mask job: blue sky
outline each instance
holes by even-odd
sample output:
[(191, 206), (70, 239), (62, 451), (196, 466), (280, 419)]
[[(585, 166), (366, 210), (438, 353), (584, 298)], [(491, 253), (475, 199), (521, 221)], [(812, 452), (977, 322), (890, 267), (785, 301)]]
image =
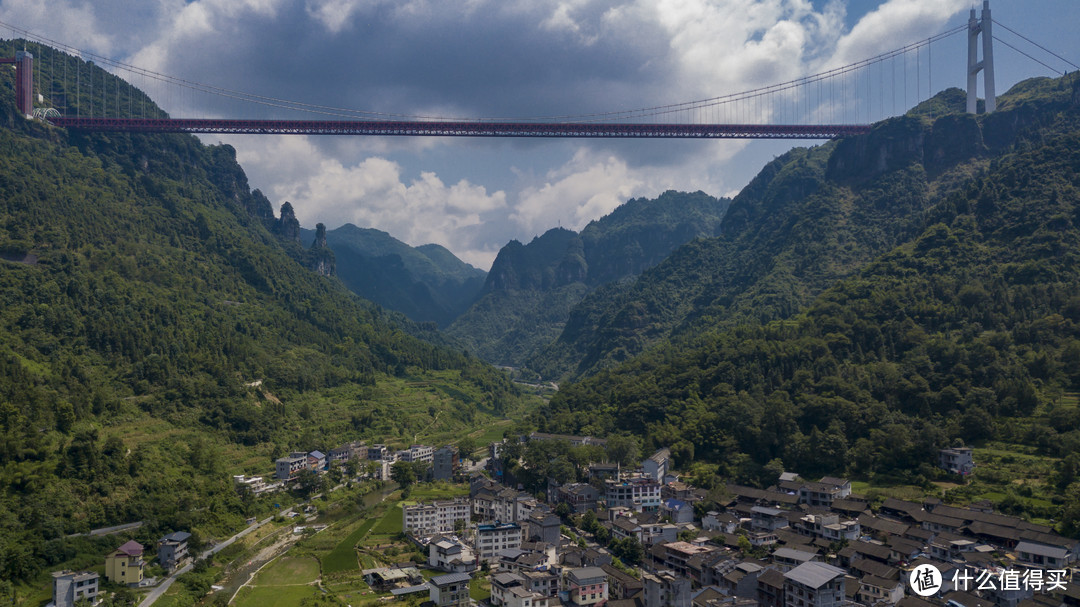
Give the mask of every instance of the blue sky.
[[(73, 46), (185, 79), (283, 99), (401, 114), (471, 117), (515, 117), (578, 114), (663, 105), (733, 93), (780, 82), (863, 59), (965, 23), (972, 3), (964, 0), (603, 0), (160, 0), (154, 1), (2, 0), (0, 19)], [(667, 189), (702, 190), (714, 195), (733, 195), (770, 159), (796, 144), (789, 142), (332, 138), (242, 136), (205, 138), (234, 145), (251, 182), (278, 205), (289, 199), (306, 227), (322, 222), (332, 229), (346, 222), (382, 229), (411, 244), (438, 243), (485, 270), (501, 246), (514, 237), (525, 241), (557, 225), (578, 229), (631, 197), (653, 197)], [(994, 19), (1080, 64), (1080, 2), (1073, 0), (994, 1)], [(175, 115), (275, 117), (272, 110), (231, 105), (213, 98), (172, 93), (134, 79)], [(933, 89), (964, 85), (964, 40), (961, 34), (933, 46)], [(994, 45), (999, 93), (1023, 78), (1053, 73), (1002, 44)], [(1060, 69), (1072, 69), (1000, 28), (994, 34)], [(895, 62), (869, 78), (881, 83), (897, 70)]]

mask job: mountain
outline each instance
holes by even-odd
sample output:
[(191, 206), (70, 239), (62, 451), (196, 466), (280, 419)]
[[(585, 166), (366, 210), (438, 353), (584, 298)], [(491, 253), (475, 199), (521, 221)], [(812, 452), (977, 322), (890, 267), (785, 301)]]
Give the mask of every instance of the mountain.
[[(468, 308), (484, 285), (485, 272), (463, 262), (442, 246), (430, 244), (414, 248), (381, 231), (348, 224), (325, 232), (326, 246), (334, 252), (337, 277), (353, 292), (386, 308), (401, 312), (416, 322), (432, 322), (444, 327)], [(311, 241), (317, 236), (312, 230), (300, 230), (303, 242)]]
[[(639, 353), (562, 389), (536, 418), (541, 432), (636, 433), (650, 446), (669, 446), (681, 466), (700, 461), (698, 485), (726, 479), (752, 483), (772, 482), (771, 469), (797, 470), (804, 476), (842, 473), (924, 486), (943, 475), (936, 467), (937, 449), (957, 442), (1005, 441), (1051, 458), (1066, 458), (1080, 450), (1080, 412), (1060, 396), (1080, 388), (1080, 76), (1073, 74), (1063, 78), (1025, 80), (1000, 99), (997, 113), (975, 116), (959, 113), (957, 91), (948, 91), (916, 111), (876, 125), (870, 134), (788, 154), (767, 166), (730, 207), (720, 238), (686, 245), (613, 299), (616, 308), (593, 312), (595, 344), (631, 344)], [(1032, 516), (1060, 521), (1063, 532), (1080, 532), (1080, 510), (1061, 495), (1080, 496), (1075, 476), (1063, 468), (1040, 482), (1056, 488), (1042, 501), (1013, 496), (1012, 506)]]
[[(60, 565), (81, 568), (100, 561), (101, 542), (65, 536), (113, 524), (144, 521), (139, 538), (150, 545), (167, 530), (185, 529), (209, 538), (242, 527), (245, 517), (269, 513), (272, 501), (241, 499), (232, 486), (230, 473), (267, 473), (273, 459), (294, 448), (328, 450), (348, 439), (411, 440), (416, 436), (457, 436), (519, 404), (519, 396), (504, 374), (460, 352), (419, 339), (432, 333), (349, 292), (339, 281), (325, 277), (334, 264), (320, 241), (300, 244), (296, 211), (286, 202), (277, 218), (265, 196), (251, 189), (230, 145), (205, 146), (192, 136), (68, 132), (21, 116), (15, 108), (9, 70), (0, 71), (0, 364), (0, 579), (21, 582)], [(0, 40), (0, 57), (26, 44), (40, 62), (65, 61), (125, 99), (149, 103), (140, 92), (95, 66), (30, 42)], [(40, 83), (64, 95), (59, 81)]]
[(527, 362), (559, 335), (573, 306), (592, 290), (602, 285), (633, 276), (658, 263), (677, 247), (693, 239), (715, 236), (730, 201), (711, 197), (701, 192), (687, 193), (668, 191), (652, 201), (642, 198), (630, 200), (605, 217), (590, 222), (579, 234), (567, 229), (555, 228), (525, 244), (513, 240), (500, 251), (489, 272), (482, 292), (474, 304), (447, 329), (447, 333), (463, 343), (480, 357), (499, 364), (519, 366)]
[[(719, 325), (734, 326), (746, 322), (760, 323), (792, 316), (837, 280), (852, 275), (880, 254), (914, 236), (923, 211), (932, 205), (936, 196), (961, 182), (972, 165), (955, 160), (975, 151), (960, 147), (983, 145), (968, 141), (978, 129), (974, 118), (963, 114), (964, 93), (953, 88), (905, 116), (880, 123), (866, 136), (809, 148), (796, 148), (772, 161), (735, 197), (723, 220), (720, 237), (692, 242), (673, 252), (666, 260), (631, 283), (617, 283), (595, 291), (575, 307), (558, 339), (529, 362), (544, 376), (583, 377), (626, 360), (674, 337), (698, 335)], [(923, 114), (932, 110), (949, 115), (932, 122)]]

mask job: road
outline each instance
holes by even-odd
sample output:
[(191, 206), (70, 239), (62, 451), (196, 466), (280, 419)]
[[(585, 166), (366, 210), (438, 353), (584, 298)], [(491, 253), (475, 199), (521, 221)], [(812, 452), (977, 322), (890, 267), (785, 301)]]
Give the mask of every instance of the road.
[[(165, 593), (179, 575), (189, 572), (193, 567), (193, 562), (187, 564), (170, 575), (149, 593), (139, 605), (139, 607), (149, 607)], [(272, 521), (273, 517), (268, 517), (251, 525), (229, 538), (202, 552), (199, 558), (205, 559), (217, 553), (264, 525)], [(279, 513), (285, 517), (292, 512), (292, 507)]]
[(143, 521), (137, 521), (137, 522), (96, 529), (90, 531), (86, 533), (69, 534), (67, 538), (83, 536), (101, 536), (116, 533), (123, 531), (137, 529), (143, 525)]

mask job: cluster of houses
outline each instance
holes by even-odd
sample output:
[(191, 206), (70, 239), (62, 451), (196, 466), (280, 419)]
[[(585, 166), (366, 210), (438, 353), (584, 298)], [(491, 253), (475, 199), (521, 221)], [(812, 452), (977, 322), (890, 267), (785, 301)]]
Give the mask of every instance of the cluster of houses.
[[(382, 444), (367, 445), (362, 441), (355, 441), (332, 449), (328, 455), (317, 450), (309, 452), (294, 452), (275, 460), (275, 481), (274, 488), (279, 489), (294, 479), (304, 470), (309, 470), (319, 473), (327, 471), (332, 463), (337, 462), (341, 463), (351, 460), (364, 460), (376, 464), (373, 477), (387, 480), (390, 476), (390, 467), (397, 462), (422, 462), (430, 464), (428, 480), (451, 480), (460, 471), (461, 461), (457, 447), (449, 444), (438, 449), (424, 445), (411, 445), (409, 448), (395, 451)], [(262, 487), (271, 487), (264, 483)], [(261, 478), (256, 477), (260, 483)]]
[[(105, 578), (111, 582), (130, 587), (141, 587), (152, 581), (145, 578), (144, 573), (147, 562), (144, 558), (144, 546), (133, 539), (123, 544), (105, 557)], [(55, 607), (72, 607), (82, 599), (92, 604), (98, 600), (100, 575), (95, 572), (65, 570), (52, 573), (53, 582), (52, 603)], [(191, 534), (186, 532), (175, 532), (162, 537), (157, 544), (157, 563), (167, 572), (172, 572), (185, 564), (189, 557), (188, 544)]]
[[(479, 568), (491, 570), (491, 604), (497, 607), (605, 606), (610, 607), (928, 607), (1055, 607), (1080, 605), (1080, 575), (1074, 584), (1080, 541), (1059, 536), (1051, 528), (995, 512), (989, 503), (960, 508), (931, 498), (918, 503), (889, 499), (875, 509), (842, 478), (827, 477), (811, 481), (786, 472), (767, 490), (730, 484), (719, 498), (713, 492), (706, 512), (704, 492), (679, 481), (670, 469), (670, 453), (663, 448), (631, 472), (606, 463), (588, 467), (589, 483), (550, 484), (545, 501), (476, 474), (471, 480), (469, 497), (405, 506), (402, 529), (428, 553), (428, 567), (446, 572), (424, 584), (419, 577), (392, 568), (364, 571), (374, 586), (398, 596), (424, 592), (437, 607), (469, 606), (468, 583)], [(636, 570), (620, 565), (594, 535), (577, 529), (568, 534), (555, 510), (563, 502), (576, 514), (592, 511), (613, 542), (634, 540), (642, 546), (644, 560)], [(929, 564), (938, 569), (942, 583), (930, 592), (913, 592), (913, 573)], [(961, 448), (942, 455), (942, 466), (956, 464), (958, 473), (971, 472), (970, 450)], [(1020, 585), (1021, 579), (1057, 580), (1055, 584)], [(1012, 578), (1013, 584), (991, 582)]]

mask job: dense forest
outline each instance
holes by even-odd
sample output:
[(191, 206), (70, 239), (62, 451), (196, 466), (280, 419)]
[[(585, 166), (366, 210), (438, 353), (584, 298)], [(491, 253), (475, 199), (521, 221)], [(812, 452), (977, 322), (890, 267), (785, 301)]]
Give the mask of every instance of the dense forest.
[[(247, 508), (229, 483), (227, 455), (244, 460), (257, 451), (260, 469), (270, 469), (270, 457), (293, 448), (333, 447), (300, 443), (300, 437), (321, 439), (318, 411), (294, 401), (323, 390), (357, 385), (375, 392), (385, 381), (413, 377), (421, 388), (441, 381), (457, 408), (456, 421), (482, 410), (497, 415), (520, 398), (504, 375), (473, 357), (419, 338), (435, 334), (350, 293), (341, 283), (312, 270), (333, 266), (331, 253), (300, 244), (295, 210), (285, 201), (277, 218), (262, 193), (251, 190), (230, 146), (203, 146), (195, 137), (179, 135), (89, 134), (65, 131), (23, 118), (15, 109), (11, 74), (5, 70), (0, 80), (0, 579), (21, 580), (71, 557), (78, 541), (63, 536), (101, 526), (143, 520), (147, 543), (165, 529), (199, 529), (220, 532), (242, 523)], [(40, 61), (69, 61), (126, 97), (143, 95), (93, 65), (27, 42)], [(372, 423), (372, 406), (361, 398), (343, 406), (353, 425), (336, 430), (355, 437)]]
[(659, 263), (679, 246), (698, 238), (709, 238), (719, 234), (721, 223), (730, 201), (713, 197), (699, 191), (692, 193), (668, 191), (653, 199), (631, 199), (607, 215), (591, 222), (579, 233), (563, 228), (554, 228), (524, 244), (514, 239), (500, 250), (474, 303), (447, 328), (447, 333), (486, 361), (513, 366), (545, 367), (543, 375), (551, 379), (563, 375), (562, 361), (552, 364), (535, 358), (559, 336), (574, 306), (592, 290), (634, 277)]
[[(704, 461), (698, 481), (706, 485), (728, 479), (755, 484), (765, 481), (764, 468), (797, 470), (805, 476), (843, 473), (923, 486), (941, 474), (935, 468), (937, 449), (957, 442), (978, 443), (993, 439), (1028, 445), (1060, 461), (1056, 481), (1061, 529), (1071, 535), (1080, 531), (1080, 493), (1075, 454), (1080, 451), (1080, 409), (1062, 396), (1080, 389), (1080, 77), (1024, 81), (1002, 98), (998, 113), (983, 116), (910, 114), (876, 126), (874, 133), (809, 150), (797, 150), (773, 163), (734, 201), (721, 238), (686, 246), (643, 276), (611, 315), (639, 309), (636, 325), (614, 318), (608, 326), (623, 329), (617, 340), (635, 339), (641, 354), (560, 391), (536, 421), (542, 430), (585, 434), (644, 433), (647, 447), (670, 446), (680, 465)], [(772, 257), (743, 256), (739, 246), (748, 233), (782, 244)], [(719, 267), (725, 272), (703, 287), (696, 278)], [(693, 308), (677, 312), (660, 306), (661, 297)], [(953, 92), (935, 101), (944, 108)], [(746, 265), (724, 263), (728, 254)], [(792, 225), (779, 233), (767, 225)], [(850, 225), (829, 226), (840, 218)]]
[[(486, 273), (463, 262), (442, 246), (434, 244), (411, 247), (383, 231), (347, 224), (325, 232), (326, 243), (335, 255), (338, 276), (345, 286), (360, 296), (388, 309), (399, 311), (417, 323), (433, 323), (443, 328), (465, 311), (481, 291)], [(314, 232), (302, 230), (303, 241), (312, 241), (316, 236)]]

